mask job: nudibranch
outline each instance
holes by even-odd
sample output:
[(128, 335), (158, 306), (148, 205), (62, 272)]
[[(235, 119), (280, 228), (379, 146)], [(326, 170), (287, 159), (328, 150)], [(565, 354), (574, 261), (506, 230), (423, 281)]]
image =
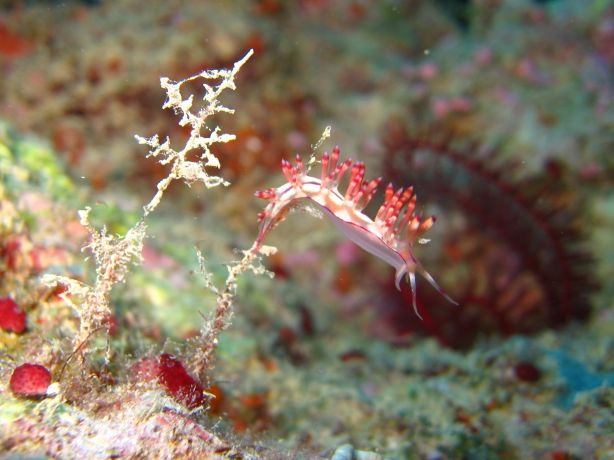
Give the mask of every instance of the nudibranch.
[[(435, 222), (435, 216), (423, 219), (416, 213), (416, 197), (411, 186), (394, 190), (392, 183), (387, 186), (383, 202), (373, 219), (362, 212), (375, 194), (382, 178), (365, 181), (365, 166), (363, 162), (354, 162), (350, 159), (340, 162), (340, 149), (336, 146), (330, 155), (325, 151), (321, 161), (321, 174), (319, 178), (308, 175), (301, 157), (297, 154), (295, 166), (282, 159), (281, 168), (288, 182), (278, 187), (256, 192), (255, 196), (270, 202), (257, 217), (261, 223), (256, 246), (261, 245), (268, 232), (278, 223), (284, 219), (288, 211), (301, 200), (309, 200), (327, 215), (340, 232), (361, 248), (386, 262), (396, 270), (395, 283), (398, 290), (402, 281), (405, 277), (410, 284), (414, 311), (419, 316), (416, 298), (416, 271), (420, 274), (450, 302), (456, 304), (440, 287), (414, 256), (412, 252), (413, 245)], [(349, 180), (345, 194), (338, 191), (339, 184), (348, 170)]]

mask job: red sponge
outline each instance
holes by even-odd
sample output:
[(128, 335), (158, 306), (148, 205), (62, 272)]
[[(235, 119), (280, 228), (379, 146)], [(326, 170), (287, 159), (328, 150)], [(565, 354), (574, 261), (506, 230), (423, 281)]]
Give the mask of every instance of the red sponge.
[(6, 331), (10, 332), (21, 333), (25, 330), (26, 324), (26, 313), (9, 297), (0, 297), (0, 327)]
[(15, 368), (11, 376), (9, 385), (11, 390), (16, 396), (30, 398), (38, 398), (46, 396), (47, 390), (51, 382), (51, 373), (42, 365), (26, 363)]
[(132, 375), (135, 381), (146, 382), (157, 381), (173, 399), (182, 404), (191, 410), (205, 405), (209, 397), (205, 395), (205, 391), (201, 384), (192, 377), (186, 370), (181, 361), (171, 354), (165, 353), (157, 357), (148, 357), (140, 360), (132, 366), (130, 374)]
[(189, 375), (179, 360), (172, 355), (164, 353), (160, 356), (159, 363), (159, 381), (173, 398), (184, 405), (189, 409), (193, 409), (197, 407), (202, 406), (206, 403), (207, 399), (203, 393), (204, 389), (194, 378)]

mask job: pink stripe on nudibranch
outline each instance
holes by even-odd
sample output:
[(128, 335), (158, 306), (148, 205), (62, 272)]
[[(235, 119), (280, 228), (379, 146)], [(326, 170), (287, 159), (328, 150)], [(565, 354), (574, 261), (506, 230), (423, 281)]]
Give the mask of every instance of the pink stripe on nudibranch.
[[(261, 224), (257, 241), (258, 247), (272, 228), (283, 219), (290, 208), (297, 200), (308, 199), (321, 208), (343, 234), (360, 247), (394, 267), (396, 271), (395, 282), (399, 290), (402, 278), (407, 278), (411, 288), (414, 311), (420, 316), (417, 310), (415, 273), (418, 272), (446, 298), (452, 303), (456, 303), (442, 291), (431, 275), (422, 267), (412, 253), (412, 248), (416, 240), (430, 228), (436, 220), (434, 216), (424, 220), (415, 213), (416, 205), (416, 197), (413, 193), (413, 187), (394, 189), (391, 183), (387, 186), (383, 202), (373, 219), (361, 212), (373, 197), (382, 178), (365, 181), (365, 165), (361, 162), (353, 162), (349, 159), (339, 163), (340, 149), (335, 147), (330, 156), (326, 151), (322, 156), (320, 177), (308, 176), (301, 158), (297, 155), (295, 166), (283, 159), (280, 167), (288, 182), (279, 187), (256, 192), (255, 196), (270, 201), (258, 217)], [(349, 182), (345, 193), (341, 194), (338, 189), (339, 182), (349, 169)]]

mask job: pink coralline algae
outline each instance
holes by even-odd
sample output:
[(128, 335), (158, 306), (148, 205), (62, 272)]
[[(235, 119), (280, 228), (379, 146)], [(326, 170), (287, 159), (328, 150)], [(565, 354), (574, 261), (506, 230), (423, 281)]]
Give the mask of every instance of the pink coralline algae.
[(48, 388), (51, 382), (51, 373), (42, 365), (26, 363), (15, 368), (11, 376), (9, 386), (15, 396), (27, 398), (40, 398), (46, 396)]
[(9, 297), (2, 297), (0, 300), (0, 328), (8, 332), (23, 333), (26, 327), (26, 314), (17, 304), (14, 300)]

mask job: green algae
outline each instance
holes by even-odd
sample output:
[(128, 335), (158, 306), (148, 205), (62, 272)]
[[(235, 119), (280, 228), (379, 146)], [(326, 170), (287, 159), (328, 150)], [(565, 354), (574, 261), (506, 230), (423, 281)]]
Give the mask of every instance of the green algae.
[(15, 196), (23, 192), (38, 189), (47, 193), (53, 198), (65, 203), (75, 203), (74, 199), (77, 192), (77, 188), (73, 181), (67, 173), (65, 164), (60, 160), (52, 148), (42, 141), (31, 136), (21, 136), (11, 129), (7, 123), (3, 122), (0, 125), (0, 168), (3, 188)]

